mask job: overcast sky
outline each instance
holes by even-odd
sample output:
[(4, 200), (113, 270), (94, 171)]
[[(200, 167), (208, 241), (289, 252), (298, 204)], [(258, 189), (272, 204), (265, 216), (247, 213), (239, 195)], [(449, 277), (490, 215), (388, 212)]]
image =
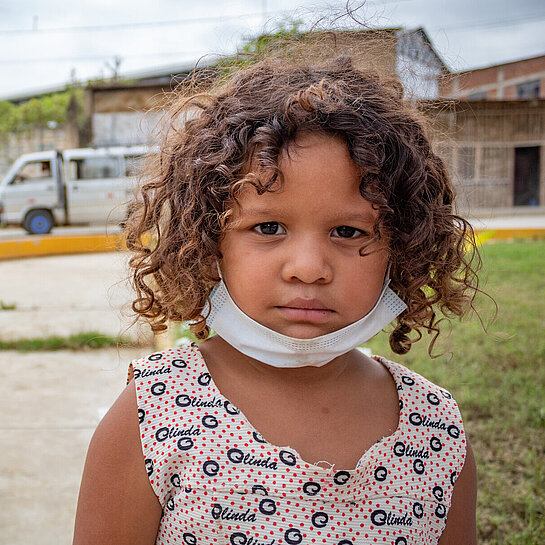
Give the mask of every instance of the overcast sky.
[[(203, 55), (225, 54), (234, 51), (244, 38), (262, 32), (265, 21), (271, 29), (275, 21), (283, 17), (300, 18), (308, 22), (316, 19), (318, 13), (328, 12), (326, 5), (342, 8), (344, 1), (272, 0), (96, 0), (0, 0), (0, 98), (15, 96), (20, 93), (63, 85), (74, 77), (81, 81), (94, 77), (111, 75), (115, 57), (120, 57), (120, 73), (124, 75), (165, 66), (192, 64)], [(537, 0), (371, 0), (357, 13), (370, 26), (387, 26), (424, 27), (437, 51), (452, 70), (460, 70), (545, 54), (545, 1)]]

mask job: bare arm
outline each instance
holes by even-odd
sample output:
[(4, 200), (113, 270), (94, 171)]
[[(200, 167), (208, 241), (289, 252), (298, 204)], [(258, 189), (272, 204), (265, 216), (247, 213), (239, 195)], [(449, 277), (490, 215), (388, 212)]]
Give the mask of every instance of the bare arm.
[(155, 542), (162, 511), (161, 506), (149, 482), (142, 452), (134, 381), (132, 380), (116, 401), (97, 428), (89, 446), (80, 490), (77, 510), (73, 545), (151, 545)]
[(477, 479), (475, 459), (470, 445), (468, 440), (466, 461), (458, 479), (455, 483), (451, 507), (448, 513), (447, 524), (438, 545), (477, 545), (476, 517)]

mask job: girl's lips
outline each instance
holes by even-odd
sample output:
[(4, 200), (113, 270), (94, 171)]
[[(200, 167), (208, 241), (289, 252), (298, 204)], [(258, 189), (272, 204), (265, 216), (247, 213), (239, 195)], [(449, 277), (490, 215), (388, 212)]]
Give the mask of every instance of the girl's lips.
[(330, 318), (334, 311), (324, 308), (313, 309), (311, 308), (302, 308), (285, 306), (276, 307), (283, 317), (291, 321), (314, 323), (320, 324), (321, 323), (326, 323)]
[(314, 298), (312, 299), (305, 299), (300, 297), (291, 300), (283, 305), (281, 305), (281, 308), (288, 308), (310, 310), (331, 310), (319, 300)]

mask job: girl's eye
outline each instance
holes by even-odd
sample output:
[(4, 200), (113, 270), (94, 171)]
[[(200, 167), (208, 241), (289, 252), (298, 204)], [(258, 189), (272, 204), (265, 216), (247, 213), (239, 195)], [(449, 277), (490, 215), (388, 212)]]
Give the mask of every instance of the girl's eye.
[(276, 222), (266, 222), (258, 224), (253, 228), (259, 233), (265, 235), (270, 235), (285, 234), (284, 228), (280, 226), (280, 224)]
[(332, 231), (332, 235), (336, 237), (345, 238), (356, 238), (365, 233), (359, 229), (353, 227), (347, 226), (339, 226)]

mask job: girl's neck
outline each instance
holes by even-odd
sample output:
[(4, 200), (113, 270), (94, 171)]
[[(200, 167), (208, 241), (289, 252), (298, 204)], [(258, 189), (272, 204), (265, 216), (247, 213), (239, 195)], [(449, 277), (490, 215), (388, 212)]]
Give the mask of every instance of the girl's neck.
[(248, 372), (256, 378), (260, 378), (264, 380), (292, 385), (304, 384), (317, 386), (321, 384), (330, 384), (337, 381), (346, 379), (355, 368), (365, 365), (368, 358), (357, 350), (353, 350), (336, 358), (327, 364), (320, 367), (309, 366), (294, 368), (280, 368), (269, 365), (249, 357), (234, 348), (217, 334), (198, 345), (200, 350), (209, 368), (213, 371), (235, 375)]

